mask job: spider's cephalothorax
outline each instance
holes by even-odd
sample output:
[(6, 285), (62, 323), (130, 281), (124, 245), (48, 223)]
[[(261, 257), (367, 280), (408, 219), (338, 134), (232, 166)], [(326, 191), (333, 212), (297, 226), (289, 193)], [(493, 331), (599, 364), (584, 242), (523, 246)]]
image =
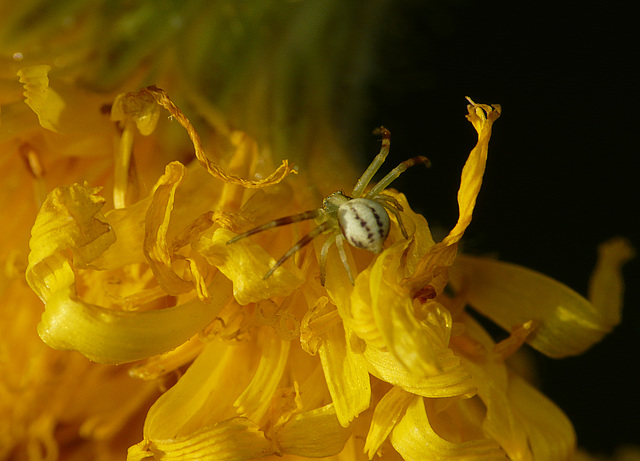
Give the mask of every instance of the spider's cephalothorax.
[(322, 248), (320, 258), (320, 270), (321, 284), (324, 285), (326, 260), (330, 246), (335, 242), (342, 262), (352, 283), (354, 279), (344, 248), (344, 239), (353, 246), (375, 253), (381, 253), (390, 229), (390, 220), (388, 212), (394, 214), (404, 238), (408, 238), (400, 213), (403, 209), (396, 199), (391, 196), (382, 193), (398, 176), (411, 166), (421, 163), (429, 165), (429, 160), (421, 155), (402, 162), (366, 193), (364, 191), (388, 155), (390, 144), (390, 132), (383, 126), (373, 132), (382, 135), (382, 145), (379, 153), (357, 182), (350, 196), (345, 195), (342, 191), (335, 192), (324, 199), (322, 208), (274, 220), (252, 229), (229, 240), (227, 244), (233, 243), (243, 238), (268, 229), (314, 218), (319, 225), (289, 249), (264, 276), (264, 280), (272, 275), (275, 270), (294, 254), (308, 244), (317, 236), (323, 233), (329, 233), (328, 237)]

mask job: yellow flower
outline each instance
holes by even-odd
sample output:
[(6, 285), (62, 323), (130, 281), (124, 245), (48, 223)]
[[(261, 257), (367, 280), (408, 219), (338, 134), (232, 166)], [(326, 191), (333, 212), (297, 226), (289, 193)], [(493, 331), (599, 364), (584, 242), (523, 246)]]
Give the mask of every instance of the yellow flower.
[[(479, 136), (463, 170), (459, 194), (460, 220), (445, 239), (434, 244), (425, 218), (413, 212), (402, 193), (385, 191), (400, 204), (408, 239), (395, 223), (381, 255), (350, 251), (357, 274), (353, 286), (335, 250), (328, 252), (325, 288), (319, 281), (321, 238), (266, 278), (264, 274), (307, 228), (303, 223), (227, 244), (237, 231), (314, 205), (304, 174), (283, 181), (292, 168), (285, 162), (273, 173), (257, 171), (260, 154), (254, 142), (238, 131), (230, 135), (225, 169), (207, 158), (190, 122), (160, 89), (152, 87), (116, 98), (110, 117), (124, 126), (119, 142), (128, 138), (127, 128), (152, 136), (159, 103), (189, 132), (199, 162), (186, 167), (177, 161), (169, 163), (148, 196), (129, 203), (126, 184), (114, 183), (114, 208), (104, 213), (100, 189), (78, 184), (56, 188), (44, 202), (32, 231), (27, 280), (46, 306), (37, 332), (53, 348), (77, 350), (95, 362), (118, 364), (148, 359), (134, 366), (132, 375), (149, 380), (186, 369), (178, 382), (155, 402), (146, 418), (143, 440), (129, 450), (129, 459), (250, 459), (273, 455), (372, 457), (376, 454), (409, 459), (566, 459), (574, 452), (575, 439), (570, 421), (551, 402), (508, 368), (505, 361), (524, 341), (555, 358), (579, 353), (598, 340), (617, 322), (610, 303), (620, 297), (618, 268), (630, 250), (622, 241), (606, 246), (593, 282), (594, 305), (569, 289), (537, 273), (503, 263), (467, 257), (456, 258), (457, 246), (471, 218), (484, 171), (492, 125), (501, 108), (470, 103), (468, 117)], [(510, 338), (497, 345), (465, 311), (465, 300), (513, 332)], [(450, 275), (458, 296), (443, 293)]]
[[(261, 100), (273, 76), (266, 71), (252, 79), (258, 59), (239, 62), (223, 52), (215, 78), (230, 80), (218, 107), (194, 89), (179, 92), (198, 115), (198, 132), (162, 89), (151, 86), (136, 92), (118, 93), (113, 89), (128, 79), (143, 80), (130, 63), (156, 52), (171, 57), (152, 60), (149, 66), (172, 67), (172, 50), (157, 46), (171, 33), (172, 18), (208, 25), (216, 9), (188, 8), (178, 17), (156, 11), (143, 1), (136, 12), (116, 25), (123, 31), (145, 24), (150, 40), (130, 40), (129, 47), (106, 39), (96, 53), (91, 42), (59, 57), (56, 68), (30, 62), (13, 75), (2, 75), (2, 148), (6, 153), (2, 193), (3, 216), (10, 216), (1, 236), (3, 315), (0, 356), (7, 371), (0, 380), (0, 428), (0, 456), (18, 459), (122, 459), (127, 446), (129, 459), (230, 459), (328, 457), (335, 459), (480, 459), (557, 460), (570, 458), (576, 448), (573, 428), (562, 412), (509, 366), (524, 342), (554, 358), (579, 354), (598, 341), (619, 322), (622, 288), (620, 267), (632, 254), (627, 242), (617, 240), (604, 244), (590, 285), (590, 301), (545, 276), (507, 263), (457, 255), (458, 245), (471, 219), (484, 172), (492, 126), (502, 109), (471, 102), (468, 117), (479, 136), (463, 170), (458, 197), (460, 217), (443, 241), (435, 243), (425, 218), (413, 211), (403, 194), (387, 188), (386, 199), (399, 205), (407, 237), (393, 213), (390, 234), (380, 255), (348, 248), (347, 257), (356, 277), (352, 285), (335, 246), (328, 252), (325, 285), (320, 281), (323, 235), (293, 256), (266, 279), (265, 273), (311, 226), (306, 221), (227, 244), (234, 235), (272, 219), (319, 207), (323, 196), (356, 180), (344, 160), (314, 155), (315, 166), (294, 170), (286, 160), (277, 167), (282, 145), (303, 145), (296, 137), (311, 139), (312, 152), (341, 152), (325, 111), (308, 110), (289, 131), (261, 120), (266, 111), (251, 105)], [(466, 311), (467, 303), (512, 333), (498, 345)], [(34, 36), (18, 34), (31, 13), (6, 22), (22, 47)], [(288, 47), (272, 51), (278, 72), (292, 71)], [(42, 47), (62, 48), (84, 29), (70, 29)], [(186, 53), (179, 69), (192, 73), (205, 63)], [(87, 11), (87, 27), (99, 38), (107, 27)], [(275, 97), (277, 120), (290, 120), (289, 103)], [(233, 21), (220, 21), (216, 33), (226, 39), (228, 27), (249, 41)], [(317, 79), (313, 100), (330, 93), (331, 80)], [(244, 14), (281, 20), (284, 16), (250, 8)], [(289, 43), (309, 29), (304, 21), (292, 28)], [(260, 144), (235, 126), (253, 127)], [(310, 67), (319, 76), (324, 62), (318, 59)], [(236, 19), (233, 4), (227, 4), (226, 19)], [(84, 59), (95, 59), (99, 65), (73, 66)], [(201, 38), (197, 33), (185, 39), (185, 47)], [(173, 74), (162, 70), (159, 78), (171, 82)], [(235, 46), (230, 38), (219, 47), (225, 51)], [(86, 87), (109, 89), (111, 93), (94, 92)], [(125, 55), (113, 63), (114, 49)]]

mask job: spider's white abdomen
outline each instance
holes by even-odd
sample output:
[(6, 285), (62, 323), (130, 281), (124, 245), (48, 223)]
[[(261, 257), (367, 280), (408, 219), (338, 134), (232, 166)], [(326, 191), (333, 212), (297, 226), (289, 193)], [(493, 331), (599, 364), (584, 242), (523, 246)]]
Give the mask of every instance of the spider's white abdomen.
[(341, 205), (338, 210), (338, 222), (343, 235), (348, 242), (354, 247), (361, 248), (374, 253), (380, 253), (383, 249), (384, 242), (389, 234), (390, 226), (390, 220), (388, 214), (382, 205), (376, 201), (364, 198), (354, 198)]

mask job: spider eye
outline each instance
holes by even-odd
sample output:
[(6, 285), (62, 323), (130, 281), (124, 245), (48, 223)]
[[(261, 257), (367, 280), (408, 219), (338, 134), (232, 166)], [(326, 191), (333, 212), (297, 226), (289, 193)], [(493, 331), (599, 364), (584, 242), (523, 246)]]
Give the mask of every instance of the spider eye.
[(388, 214), (382, 205), (373, 200), (362, 198), (355, 198), (341, 205), (338, 211), (338, 222), (345, 239), (354, 247), (361, 248), (374, 253), (380, 253), (390, 230), (390, 220)]

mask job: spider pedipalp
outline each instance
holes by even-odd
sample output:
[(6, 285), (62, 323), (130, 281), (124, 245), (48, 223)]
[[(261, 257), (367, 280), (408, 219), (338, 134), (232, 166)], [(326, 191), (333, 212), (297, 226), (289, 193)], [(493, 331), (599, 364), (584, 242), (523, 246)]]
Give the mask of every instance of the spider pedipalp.
[(350, 197), (339, 190), (326, 197), (321, 208), (273, 220), (230, 239), (227, 245), (249, 236), (272, 228), (312, 219), (319, 225), (293, 245), (268, 271), (262, 279), (266, 279), (273, 274), (278, 267), (322, 233), (330, 234), (323, 246), (320, 255), (320, 275), (321, 283), (324, 287), (326, 260), (330, 246), (335, 243), (342, 262), (352, 284), (355, 280), (344, 247), (345, 240), (353, 247), (364, 249), (373, 253), (381, 253), (390, 229), (390, 219), (388, 213), (392, 213), (396, 219), (404, 238), (409, 238), (401, 217), (402, 207), (394, 197), (381, 193), (407, 169), (417, 164), (430, 165), (430, 161), (424, 156), (413, 157), (401, 163), (384, 177), (366, 193), (364, 192), (375, 174), (384, 162), (389, 152), (390, 144), (390, 133), (384, 126), (374, 130), (374, 134), (382, 134), (382, 143), (380, 151), (356, 183)]

